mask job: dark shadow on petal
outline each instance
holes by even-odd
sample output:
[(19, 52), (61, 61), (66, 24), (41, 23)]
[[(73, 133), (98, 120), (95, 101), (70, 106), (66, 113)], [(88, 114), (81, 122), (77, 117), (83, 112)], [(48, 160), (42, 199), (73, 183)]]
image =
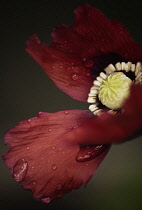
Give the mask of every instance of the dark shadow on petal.
[(113, 64), (114, 65), (118, 62), (126, 62), (128, 61), (124, 58), (122, 58), (122, 56), (115, 53), (108, 53), (106, 54), (105, 54), (98, 56), (94, 58), (94, 63), (92, 67), (90, 68), (89, 68), (92, 74), (96, 76), (97, 75), (99, 75), (99, 73), (104, 71), (104, 70), (109, 64)]

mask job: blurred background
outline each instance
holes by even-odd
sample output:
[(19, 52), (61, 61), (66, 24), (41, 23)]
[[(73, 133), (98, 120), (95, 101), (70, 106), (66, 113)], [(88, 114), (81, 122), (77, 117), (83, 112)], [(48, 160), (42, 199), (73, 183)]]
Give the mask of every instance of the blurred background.
[[(141, 1), (117, 0), (109, 1), (111, 0), (59, 0), (41, 0), (37, 3), (30, 0), (28, 4), (22, 0), (9, 2), (5, 1), (1, 4), (1, 41), (1, 78), (0, 86), (2, 84), (1, 99), (1, 135), (0, 156), (6, 152), (8, 148), (4, 145), (3, 138), (4, 133), (7, 129), (11, 128), (20, 121), (33, 117), (40, 111), (51, 112), (68, 109), (89, 109), (87, 104), (75, 101), (55, 87), (51, 80), (45, 74), (41, 68), (24, 50), (26, 41), (31, 34), (36, 33), (42, 42), (49, 43), (52, 41), (50, 36), (52, 28), (62, 23), (70, 25), (74, 18), (73, 10), (79, 5), (86, 2), (99, 9), (111, 19), (117, 19), (122, 22), (129, 30), (136, 42), (142, 45), (142, 22)], [(14, 210), (37, 209), (45, 210), (43, 209), (56, 210), (61, 209), (76, 210), (80, 209), (85, 210), (142, 210), (142, 204), (142, 136), (132, 141), (119, 145), (113, 146), (105, 159), (100, 166), (87, 186), (66, 195), (61, 199), (54, 201), (50, 204), (43, 204), (33, 199), (32, 194), (22, 189), (12, 178), (8, 169), (0, 158), (0, 206), (3, 206), (5, 210)]]

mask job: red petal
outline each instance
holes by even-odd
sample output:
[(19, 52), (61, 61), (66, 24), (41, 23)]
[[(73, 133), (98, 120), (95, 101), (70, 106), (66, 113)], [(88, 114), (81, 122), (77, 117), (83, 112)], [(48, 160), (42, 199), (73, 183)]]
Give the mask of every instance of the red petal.
[(131, 61), (134, 62), (140, 62), (138, 61), (142, 60), (142, 50), (141, 46), (134, 42), (134, 41), (131, 35), (128, 31), (125, 26), (118, 21), (116, 20), (112, 20), (111, 22), (113, 26), (114, 33), (116, 34), (115, 40), (117, 43), (115, 49), (115, 51), (126, 59)]
[(142, 48), (134, 42), (131, 36), (127, 30), (122, 24), (117, 21), (111, 21), (106, 17), (98, 10), (88, 5), (79, 6), (75, 11), (76, 19), (73, 25), (69, 27), (64, 26), (66, 25), (61, 25), (55, 29), (52, 34), (53, 40), (50, 46), (41, 43), (35, 34), (32, 36), (27, 43), (26, 51), (42, 66), (45, 71), (58, 87), (74, 99), (81, 101), (87, 101), (88, 94), (94, 78), (91, 76), (90, 71), (85, 67), (90, 67), (92, 66), (96, 56), (108, 53), (113, 53), (121, 55), (124, 58), (133, 62), (141, 61), (142, 57)]
[(94, 117), (94, 119), (87, 120), (85, 123), (73, 132), (69, 134), (68, 139), (70, 138), (71, 141), (74, 141), (75, 136), (76, 137), (75, 141), (82, 145), (95, 144), (103, 144), (120, 143), (129, 140), (135, 135), (139, 133), (142, 127), (142, 101), (141, 97), (142, 91), (142, 86), (134, 85), (132, 87), (131, 94), (130, 98), (127, 100), (124, 106), (124, 112), (121, 114), (114, 115), (107, 113), (102, 114), (98, 117)]
[(81, 101), (86, 101), (88, 96), (88, 93), (93, 82), (93, 79), (89, 72), (89, 70), (83, 66), (83, 63), (78, 58), (74, 58), (64, 53), (46, 45), (41, 43), (36, 35), (34, 35), (28, 40), (26, 50), (41, 66), (42, 66), (45, 71), (58, 87), (69, 95), (74, 99)]
[(91, 44), (92, 45), (87, 48), (88, 56), (93, 56), (93, 57), (101, 53), (104, 53), (111, 52), (120, 54), (123, 57), (131, 61), (135, 61), (136, 62), (141, 60), (142, 58), (142, 48), (133, 41), (133, 39), (127, 29), (118, 21), (112, 21), (108, 19), (105, 15), (97, 9), (90, 7), (92, 6), (86, 5), (80, 5), (75, 11), (76, 16), (76, 20), (75, 20), (72, 28), (81, 36), (86, 40), (90, 40)]
[(105, 144), (101, 145), (97, 144), (97, 145), (88, 146), (86, 147), (80, 148), (80, 150), (76, 157), (76, 160), (79, 162), (84, 162), (92, 160), (108, 149), (110, 148), (110, 145)]
[(20, 123), (12, 129), (7, 132), (5, 138), (6, 144), (13, 147), (9, 151), (4, 157), (5, 163), (10, 169), (14, 179), (21, 182), (19, 183), (26, 189), (30, 189), (33, 193), (35, 198), (39, 199), (44, 202), (47, 203), (54, 199), (62, 196), (66, 193), (74, 189), (78, 188), (82, 185), (87, 183), (92, 176), (94, 172), (105, 156), (108, 150), (108, 148), (104, 151), (103, 151), (96, 157), (92, 160), (88, 161), (87, 164), (84, 162), (77, 162), (76, 157), (78, 153), (80, 148), (78, 144), (70, 144), (66, 137), (67, 133), (71, 133), (75, 127), (80, 125), (86, 119), (92, 117), (92, 115), (89, 111), (73, 110), (69, 111), (65, 111), (54, 113), (41, 113), (36, 117), (29, 120), (24, 121)]
[(90, 44), (90, 41), (89, 41), (78, 34), (70, 27), (68, 27), (62, 24), (63, 25), (60, 25), (54, 29), (53, 30), (52, 35), (53, 39), (53, 43), (50, 45), (52, 46), (59, 50), (63, 52), (72, 54), (78, 58), (78, 59), (86, 57), (86, 50)]

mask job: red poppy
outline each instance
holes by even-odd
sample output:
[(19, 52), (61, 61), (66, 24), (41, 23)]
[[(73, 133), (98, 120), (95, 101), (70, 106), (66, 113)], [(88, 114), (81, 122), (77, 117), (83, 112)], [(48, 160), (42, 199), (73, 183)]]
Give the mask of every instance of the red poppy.
[[(43, 68), (48, 75), (58, 87), (74, 99), (81, 101), (92, 103), (90, 110), (70, 110), (53, 113), (40, 113), (34, 118), (21, 122), (13, 128), (8, 131), (5, 136), (5, 143), (12, 148), (3, 157), (6, 164), (9, 167), (13, 177), (17, 181), (26, 189), (31, 190), (35, 198), (47, 203), (54, 199), (61, 197), (66, 193), (78, 188), (82, 185), (87, 183), (100, 163), (104, 158), (108, 151), (111, 143), (117, 143), (125, 141), (140, 132), (142, 124), (142, 101), (140, 97), (142, 90), (141, 84), (142, 70), (140, 61), (142, 60), (142, 48), (134, 42), (131, 36), (127, 30), (120, 22), (108, 19), (98, 10), (88, 5), (82, 5), (75, 10), (76, 18), (73, 24), (69, 27), (62, 25), (54, 29), (52, 33), (53, 41), (49, 46), (40, 42), (37, 36), (33, 35), (27, 42), (26, 50)], [(113, 90), (115, 93), (110, 92), (110, 88), (107, 93), (105, 85), (111, 81), (115, 87)], [(129, 90), (128, 95), (122, 103), (122, 97), (126, 95), (125, 89)], [(129, 87), (126, 80), (133, 84)]]

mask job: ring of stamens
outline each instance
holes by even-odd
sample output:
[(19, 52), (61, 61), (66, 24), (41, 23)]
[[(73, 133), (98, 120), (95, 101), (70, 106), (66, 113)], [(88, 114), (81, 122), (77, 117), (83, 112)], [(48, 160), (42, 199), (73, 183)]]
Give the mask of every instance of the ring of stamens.
[[(98, 98), (99, 90), (103, 82), (106, 81), (109, 76), (116, 72), (122, 72), (125, 74), (130, 73), (130, 72), (134, 74), (134, 78), (132, 82), (136, 84), (142, 84), (142, 64), (139, 62), (138, 62), (135, 64), (134, 64), (130, 62), (124, 63), (126, 62), (117, 62), (115, 65), (111, 64), (108, 65), (104, 70), (104, 72), (101, 72), (98, 77), (94, 80), (93, 85), (90, 90), (90, 93), (88, 94), (88, 98), (87, 102), (92, 104), (89, 106), (89, 110), (94, 113), (93, 114), (97, 115), (101, 113), (102, 109), (99, 108), (99, 104), (101, 104), (101, 103)], [(111, 110), (107, 110), (111, 113), (115, 113), (118, 111), (114, 110), (110, 109)]]

